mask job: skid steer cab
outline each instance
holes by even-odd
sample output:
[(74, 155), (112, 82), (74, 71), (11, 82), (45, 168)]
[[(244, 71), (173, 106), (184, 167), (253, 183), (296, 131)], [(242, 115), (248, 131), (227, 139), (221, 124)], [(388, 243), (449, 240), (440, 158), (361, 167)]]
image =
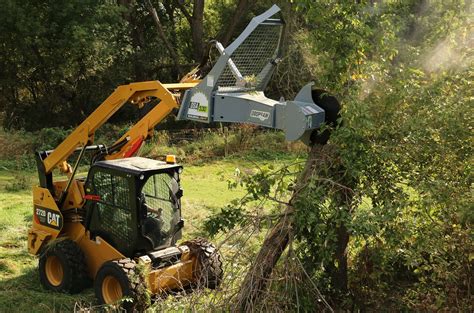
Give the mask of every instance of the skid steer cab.
[(45, 247), (40, 256), (39, 267), (41, 283), (48, 289), (73, 293), (81, 291), (89, 285), (90, 278), (94, 278), (94, 289), (100, 303), (113, 304), (125, 297), (131, 298), (132, 302), (123, 302), (125, 307), (139, 305), (145, 293), (158, 294), (165, 291), (185, 288), (190, 285), (216, 288), (222, 280), (222, 263), (219, 254), (213, 245), (203, 239), (194, 239), (176, 247), (176, 241), (180, 239), (182, 226), (180, 198), (184, 195), (180, 185), (180, 175), (183, 170), (182, 166), (174, 163), (172, 158), (167, 162), (138, 157), (132, 157), (123, 159), (100, 161), (91, 166), (87, 178), (83, 183), (86, 215), (83, 224), (58, 222), (66, 227), (69, 238), (58, 239)]
[(182, 171), (182, 166), (140, 157), (129, 158), (96, 162), (90, 169), (85, 186), (85, 199), (89, 200), (85, 206), (87, 213), (85, 226), (93, 238), (100, 237), (104, 239), (117, 249), (123, 255), (131, 257), (137, 254), (174, 245), (181, 236), (181, 229), (184, 223), (181, 217), (181, 210), (180, 199), (183, 193), (179, 183), (179, 175)]

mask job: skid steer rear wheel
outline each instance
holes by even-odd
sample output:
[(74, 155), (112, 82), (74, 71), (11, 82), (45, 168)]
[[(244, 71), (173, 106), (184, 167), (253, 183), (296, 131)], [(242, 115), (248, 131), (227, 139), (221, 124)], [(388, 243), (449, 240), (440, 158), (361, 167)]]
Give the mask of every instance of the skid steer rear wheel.
[(41, 255), (39, 259), (39, 270), (40, 282), (44, 288), (55, 291), (71, 293), (77, 293), (83, 290), (90, 284), (90, 280), (87, 274), (87, 269), (84, 254), (78, 245), (72, 240), (67, 239), (65, 240), (59, 240), (50, 244)]
[(197, 284), (210, 289), (216, 289), (220, 284), (223, 277), (223, 273), (221, 256), (214, 245), (205, 239), (201, 238), (198, 238), (182, 243), (189, 247), (192, 255), (196, 258), (196, 267), (194, 271), (194, 277)]
[(137, 269), (137, 263), (129, 258), (119, 260), (106, 262), (99, 270), (94, 281), (94, 288), (96, 296), (101, 304), (115, 304), (119, 303), (121, 299), (125, 298), (121, 305), (128, 311), (132, 311), (136, 310), (141, 311), (150, 305), (149, 297), (147, 293), (145, 278)]

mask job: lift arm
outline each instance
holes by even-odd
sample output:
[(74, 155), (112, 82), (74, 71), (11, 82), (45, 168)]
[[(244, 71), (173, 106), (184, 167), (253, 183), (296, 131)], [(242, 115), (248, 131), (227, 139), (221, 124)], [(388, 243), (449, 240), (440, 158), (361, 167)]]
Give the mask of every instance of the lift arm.
[(45, 173), (48, 174), (57, 166), (63, 162), (79, 147), (93, 144), (95, 131), (101, 126), (128, 101), (137, 106), (141, 107), (152, 98), (156, 98), (161, 101), (144, 117), (127, 132), (118, 142), (128, 137), (128, 142), (111, 158), (116, 158), (125, 153), (130, 147), (134, 143), (139, 139), (144, 140), (150, 135), (154, 127), (174, 109), (180, 107), (176, 98), (170, 90), (182, 90), (194, 87), (196, 83), (163, 84), (158, 81), (149, 81), (120, 86), (88, 117), (49, 155), (43, 160)]
[[(164, 94), (163, 90), (144, 91), (138, 94), (136, 101), (141, 102), (144, 104), (154, 98), (162, 99), (161, 101), (119, 139), (118, 139), (114, 145), (128, 138), (127, 143), (117, 152), (105, 157), (107, 159), (114, 159), (133, 156), (144, 141), (153, 136), (153, 131), (154, 127), (170, 114), (172, 110), (179, 107), (178, 98), (171, 92), (187, 90), (194, 87), (199, 82), (190, 82), (186, 83), (179, 83), (161, 84), (168, 93), (167, 98), (161, 98), (160, 93)], [(173, 100), (171, 101), (169, 96), (171, 96)]]
[(120, 150), (108, 158), (118, 158), (123, 156), (132, 146), (138, 140), (146, 140), (152, 133), (153, 128), (171, 112), (175, 108), (179, 107), (177, 99), (171, 90), (185, 90), (193, 87), (198, 83), (189, 83), (163, 84), (158, 81), (148, 81), (119, 86), (89, 117), (88, 117), (54, 150), (43, 159), (44, 173), (47, 175), (51, 173), (54, 168), (62, 164), (79, 147), (84, 147), (93, 143), (95, 131), (101, 126), (116, 112), (126, 103), (130, 102), (136, 106), (141, 107), (147, 102), (155, 98), (161, 101), (144, 117), (136, 124), (121, 138), (117, 142), (123, 141), (128, 138), (127, 142), (122, 146)]

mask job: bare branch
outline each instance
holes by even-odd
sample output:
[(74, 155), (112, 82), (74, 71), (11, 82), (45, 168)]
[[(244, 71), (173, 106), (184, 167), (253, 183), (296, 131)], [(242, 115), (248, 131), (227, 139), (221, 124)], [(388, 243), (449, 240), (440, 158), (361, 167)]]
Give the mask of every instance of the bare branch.
[(179, 68), (178, 57), (177, 53), (167, 38), (162, 24), (160, 20), (157, 12), (150, 0), (145, 0), (145, 6), (152, 16), (156, 26), (157, 32), (159, 36), (162, 40), (170, 54), (173, 60), (173, 62), (178, 71), (178, 73), (180, 72)]

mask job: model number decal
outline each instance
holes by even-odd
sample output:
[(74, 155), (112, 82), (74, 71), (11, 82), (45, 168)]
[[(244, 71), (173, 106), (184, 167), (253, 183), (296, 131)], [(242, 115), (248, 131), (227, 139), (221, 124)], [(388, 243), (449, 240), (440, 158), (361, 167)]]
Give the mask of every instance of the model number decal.
[(62, 227), (62, 223), (63, 223), (61, 214), (59, 212), (51, 210), (51, 209), (35, 206), (35, 220), (37, 223), (47, 227), (49, 227), (60, 230)]

